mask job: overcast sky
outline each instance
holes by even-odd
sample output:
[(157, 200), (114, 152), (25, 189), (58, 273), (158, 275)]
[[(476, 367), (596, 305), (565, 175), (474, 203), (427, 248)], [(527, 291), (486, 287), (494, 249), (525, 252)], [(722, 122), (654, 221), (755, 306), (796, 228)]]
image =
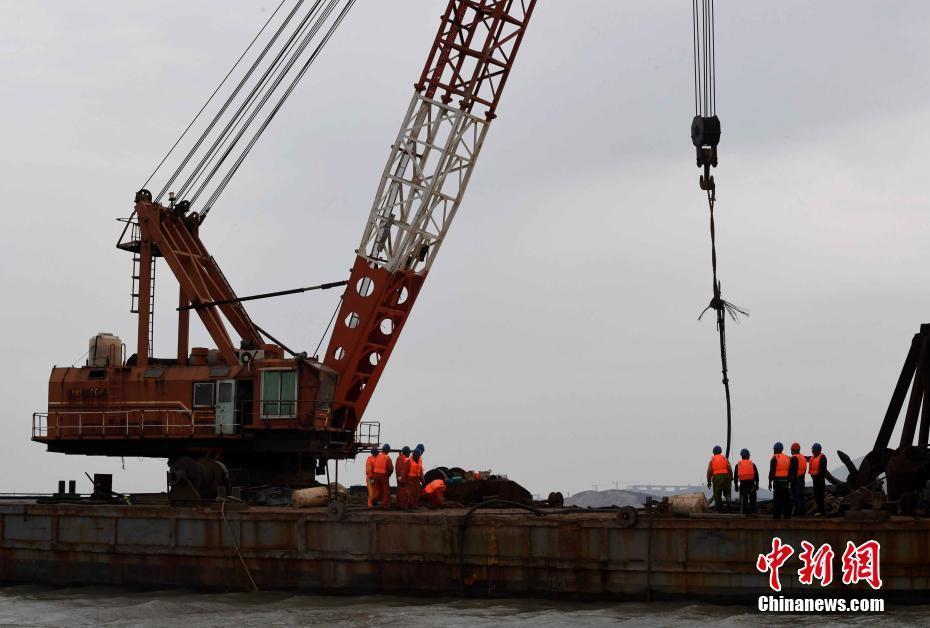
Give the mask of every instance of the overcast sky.
[[(367, 412), (391, 445), (426, 443), (428, 464), (495, 470), (540, 493), (643, 483), (701, 482), (711, 449), (726, 437), (715, 324), (696, 319), (712, 295), (707, 208), (699, 188), (688, 131), (693, 112), (690, 1), (540, 0), (465, 200)], [(930, 318), (930, 204), (927, 189), (930, 136), (930, 4), (922, 1), (786, 1), (768, 3), (717, 1), (717, 101), (723, 129), (718, 170), (718, 256), (725, 297), (751, 310), (751, 319), (728, 327), (735, 451), (745, 446), (764, 462), (774, 441), (820, 442), (834, 462), (837, 448), (856, 456), (871, 447), (913, 333)], [(164, 461), (118, 460), (53, 455), (29, 440), (32, 412), (46, 408), (48, 369), (77, 360), (96, 331), (115, 332), (133, 346), (136, 323), (129, 310), (131, 256), (113, 247), (134, 193), (277, 3), (269, 0), (38, 2), (0, 0), (0, 189), (3, 198), (0, 270), (5, 357), (0, 363), (0, 491), (53, 491), (55, 479), (83, 479), (83, 472), (114, 472), (116, 490), (159, 490), (164, 484)], [(202, 237), (239, 294), (292, 288), (346, 277), (386, 158), (438, 25), (440, 0), (361, 0), (246, 162), (202, 229)], [(288, 344), (313, 351), (339, 296), (331, 291), (249, 304), (255, 321)], [(172, 355), (176, 330), (171, 311), (176, 292), (163, 265), (157, 287), (156, 354)], [(210, 342), (197, 324), (194, 345)], [(356, 481), (360, 464), (345, 465)]]

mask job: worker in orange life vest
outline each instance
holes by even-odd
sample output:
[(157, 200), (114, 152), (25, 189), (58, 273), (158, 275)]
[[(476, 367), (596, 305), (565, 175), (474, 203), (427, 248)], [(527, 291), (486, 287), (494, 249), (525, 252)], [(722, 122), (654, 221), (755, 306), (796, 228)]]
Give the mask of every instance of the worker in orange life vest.
[(791, 459), (783, 453), (783, 445), (780, 441), (773, 444), (773, 455), (770, 462), (769, 479), (768, 488), (773, 491), (773, 517), (778, 520), (783, 516), (787, 519), (791, 517), (792, 506), (789, 485), (790, 472), (793, 465), (796, 471), (797, 461)]
[(806, 505), (804, 495), (805, 481), (807, 470), (807, 459), (804, 455), (800, 453), (800, 443), (794, 442), (791, 446), (791, 455), (793, 466), (793, 473), (789, 471), (790, 475), (789, 480), (794, 515), (799, 517), (806, 515)]
[(751, 514), (755, 513), (756, 507), (756, 498), (759, 485), (759, 476), (757, 466), (751, 461), (749, 450), (744, 448), (740, 451), (741, 460), (738, 462), (734, 471), (734, 479), (735, 485), (740, 497), (740, 512), (744, 514)]
[(814, 443), (811, 448), (812, 454), (809, 464), (809, 473), (812, 479), (814, 497), (817, 509), (816, 516), (821, 516), (825, 515), (825, 484), (827, 469), (827, 458), (822, 452), (822, 446), (818, 443)]
[(409, 446), (404, 446), (398, 455), (394, 464), (397, 484), (397, 509), (406, 509), (408, 500), (406, 488), (406, 480), (408, 469), (409, 456), (411, 452)]
[(377, 447), (372, 447), (370, 454), (366, 461), (366, 469), (365, 473), (366, 481), (366, 485), (368, 492), (368, 506), (372, 507), (377, 499), (377, 489), (373, 479), (374, 469), (374, 462), (379, 454), (379, 451)]
[(373, 462), (373, 482), (375, 483), (377, 494), (375, 501), (380, 501), (382, 505), (385, 509), (389, 509), (391, 505), (390, 484), (390, 478), (393, 472), (393, 464), (389, 455), (391, 445), (383, 444), (380, 452)]
[[(709, 462), (707, 469), (707, 488), (713, 487), (713, 499), (717, 512), (726, 512), (729, 508), (731, 497), (731, 480), (733, 473), (731, 466), (728, 460), (722, 453), (722, 448), (718, 445), (713, 448), (713, 455)], [(726, 511), (724, 508), (724, 502), (726, 502)]]
[(421, 490), (424, 473), (420, 450), (414, 450), (407, 462), (408, 465), (406, 477), (406, 498), (408, 507), (419, 508)]
[(443, 479), (432, 480), (425, 488), (424, 493), (426, 498), (433, 506), (441, 506), (444, 502), (444, 493), (446, 489), (446, 485)]

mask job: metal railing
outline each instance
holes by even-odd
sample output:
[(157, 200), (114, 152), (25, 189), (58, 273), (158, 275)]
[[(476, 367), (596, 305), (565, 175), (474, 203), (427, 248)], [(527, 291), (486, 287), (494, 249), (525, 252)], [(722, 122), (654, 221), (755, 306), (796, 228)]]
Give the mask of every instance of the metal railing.
[(72, 411), (33, 413), (32, 437), (41, 439), (99, 437), (149, 437), (154, 436), (177, 437), (210, 437), (239, 435), (238, 415), (233, 423), (217, 424), (214, 411), (194, 411), (170, 409), (133, 409), (121, 411)]
[(332, 402), (314, 400), (310, 401), (304, 400), (272, 400), (258, 399), (259, 416), (260, 420), (292, 420), (303, 418), (309, 415), (313, 418), (330, 419)]

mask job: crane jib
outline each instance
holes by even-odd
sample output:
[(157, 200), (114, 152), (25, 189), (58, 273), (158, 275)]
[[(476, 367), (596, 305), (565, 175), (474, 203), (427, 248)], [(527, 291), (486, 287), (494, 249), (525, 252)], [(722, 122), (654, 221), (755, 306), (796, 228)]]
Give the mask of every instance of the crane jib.
[(353, 428), (358, 424), (461, 202), (535, 5), (535, 0), (449, 0), (440, 27), (396, 139), (391, 149), (340, 307), (323, 362), (340, 375), (334, 400), (334, 421), (337, 426)]

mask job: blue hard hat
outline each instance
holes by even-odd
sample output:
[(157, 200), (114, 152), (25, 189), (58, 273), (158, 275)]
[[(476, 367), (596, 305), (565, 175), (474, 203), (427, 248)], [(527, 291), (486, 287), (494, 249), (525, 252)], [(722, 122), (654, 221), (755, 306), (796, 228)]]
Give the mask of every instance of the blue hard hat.
[(415, 449), (420, 451), (421, 453), (425, 452), (425, 448), (423, 444), (417, 444), (415, 448)]
[(411, 452), (411, 450), (409, 446), (404, 446), (401, 451), (405, 455), (409, 455)]
[(381, 449), (383, 452), (387, 452), (391, 449), (389, 444), (386, 443), (382, 445)]
[(373, 455), (377, 455), (379, 452), (379, 450), (377, 446), (373, 446), (371, 449), (371, 454)]
[(775, 442), (773, 446), (773, 449), (778, 452), (779, 452), (783, 451), (784, 445), (780, 442)]
[(811, 446), (812, 451), (821, 451), (822, 449), (821, 444), (816, 442)]
[(740, 454), (741, 458), (747, 459), (750, 457), (750, 453), (748, 449), (744, 448), (740, 450)]
[(722, 452), (722, 448), (720, 445), (716, 445), (715, 447), (714, 445), (713, 452), (715, 454), (721, 454)]

